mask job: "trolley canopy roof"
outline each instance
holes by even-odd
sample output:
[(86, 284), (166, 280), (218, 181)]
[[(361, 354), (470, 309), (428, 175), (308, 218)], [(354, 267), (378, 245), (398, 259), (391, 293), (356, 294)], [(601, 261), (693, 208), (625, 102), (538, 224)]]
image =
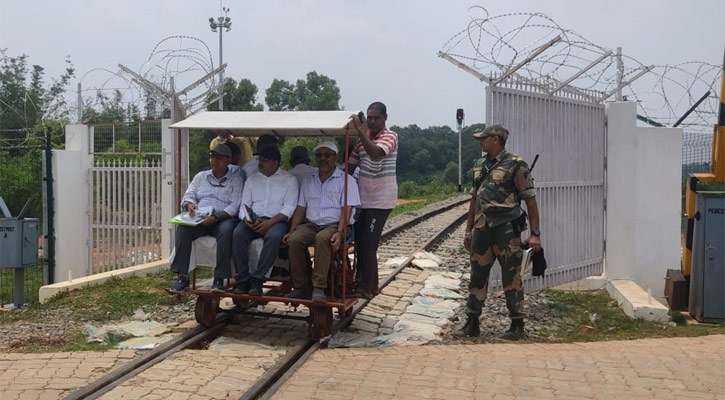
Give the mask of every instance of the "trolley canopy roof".
[(170, 128), (209, 129), (222, 129), (231, 131), (234, 136), (258, 136), (264, 134), (270, 134), (278, 136), (344, 136), (353, 111), (205, 111), (191, 116), (170, 126)]

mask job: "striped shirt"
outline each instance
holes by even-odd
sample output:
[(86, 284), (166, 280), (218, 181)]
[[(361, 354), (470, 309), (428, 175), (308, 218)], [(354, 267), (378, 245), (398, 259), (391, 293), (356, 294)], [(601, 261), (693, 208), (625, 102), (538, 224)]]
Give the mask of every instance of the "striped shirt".
[(239, 210), (244, 183), (240, 175), (228, 169), (227, 173), (222, 177), (218, 179), (214, 176), (211, 170), (199, 172), (193, 179), (189, 185), (183, 197), (181, 204), (183, 210), (186, 204), (190, 203), (200, 207), (207, 207), (211, 206), (215, 212), (225, 211), (230, 216), (236, 216)]
[[(298, 206), (306, 208), (306, 220), (317, 225), (330, 225), (338, 222), (342, 214), (342, 209), (345, 204), (344, 193), (344, 172), (336, 167), (333, 173), (325, 182), (321, 182), (318, 171), (304, 180), (300, 189)], [(357, 208), (360, 204), (358, 188), (356, 182), (352, 177), (348, 177), (347, 183), (348, 191), (347, 205)]]
[[(398, 138), (397, 133), (384, 128), (371, 140), (378, 146), (383, 149), (385, 156), (377, 160), (373, 160), (366, 152), (361, 140), (358, 140), (350, 156), (350, 165), (357, 165), (360, 172), (358, 181), (360, 190), (361, 208), (366, 209), (392, 209), (396, 206), (397, 196), (396, 166), (397, 158)], [(370, 130), (366, 133), (370, 136)]]
[[(261, 173), (257, 172), (250, 176), (245, 183), (242, 196), (242, 205), (249, 206), (258, 217), (268, 218), (272, 218), (278, 214), (283, 214), (289, 219), (292, 215), (296, 207), (298, 199), (298, 184), (297, 180), (294, 176), (283, 170), (278, 168), (274, 175), (268, 177)], [(246, 207), (241, 206), (239, 212), (239, 219), (247, 217)]]

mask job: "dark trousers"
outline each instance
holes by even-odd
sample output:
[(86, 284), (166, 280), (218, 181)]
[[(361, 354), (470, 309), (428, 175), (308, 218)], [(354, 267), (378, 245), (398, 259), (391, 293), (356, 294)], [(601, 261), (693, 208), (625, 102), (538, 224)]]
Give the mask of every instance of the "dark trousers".
[(357, 271), (359, 279), (359, 286), (364, 289), (371, 290), (378, 287), (378, 274), (377, 251), (382, 231), (386, 221), (392, 209), (362, 209), (355, 224), (355, 240), (357, 263)]
[(229, 218), (209, 226), (201, 226), (203, 225), (191, 226), (179, 225), (176, 230), (175, 245), (175, 256), (171, 266), (171, 271), (184, 275), (188, 275), (192, 241), (203, 236), (210, 235), (215, 237), (217, 241), (216, 252), (216, 267), (214, 273), (215, 278), (231, 278), (231, 262), (230, 264), (231, 253), (232, 233), (239, 220), (236, 218)]
[(510, 319), (524, 319), (523, 309), (524, 295), (521, 273), (521, 264), (523, 253), (521, 247), (520, 233), (516, 231), (512, 223), (508, 222), (493, 228), (487, 226), (474, 229), (472, 238), (471, 253), (471, 274), (469, 286), (469, 295), (466, 306), (466, 314), (478, 317), (481, 314), (488, 288), (490, 272), (496, 258), (501, 266), (502, 284)]
[[(248, 281), (252, 277), (259, 280), (264, 280), (267, 273), (274, 263), (277, 257), (279, 248), (283, 237), (288, 232), (288, 222), (275, 223), (263, 236), (253, 230), (243, 221), (239, 221), (233, 233), (233, 241), (234, 245), (232, 250), (236, 271), (236, 282), (243, 282)], [(250, 275), (249, 256), (249, 246), (252, 241), (259, 238), (263, 238), (263, 247), (256, 268)]]

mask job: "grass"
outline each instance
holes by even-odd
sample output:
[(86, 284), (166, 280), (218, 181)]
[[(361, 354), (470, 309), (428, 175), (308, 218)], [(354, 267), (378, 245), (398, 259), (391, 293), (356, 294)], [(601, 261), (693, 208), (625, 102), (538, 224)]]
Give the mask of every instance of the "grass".
[[(692, 325), (687, 326), (683, 317), (678, 311), (669, 313), (677, 325), (628, 318), (619, 308), (616, 301), (611, 299), (606, 293), (580, 293), (564, 291), (548, 290), (552, 302), (549, 306), (549, 313), (559, 329), (539, 332), (540, 336), (550, 342), (579, 342), (613, 340), (625, 340), (658, 337), (680, 337), (699, 336), (717, 334), (725, 334), (725, 326), (708, 324)], [(582, 324), (593, 327), (594, 331), (579, 331)]]
[[(74, 321), (90, 322), (96, 325), (129, 318), (140, 307), (150, 305), (173, 305), (179, 302), (175, 296), (171, 296), (165, 290), (176, 280), (176, 275), (168, 271), (164, 271), (144, 277), (113, 278), (102, 284), (56, 295), (44, 304), (35, 302), (20, 310), (0, 314), (0, 325), (22, 321), (40, 323), (50, 315), (63, 310), (67, 319)], [(62, 352), (91, 350), (100, 351), (115, 347), (115, 343), (100, 344), (96, 343), (87, 343), (84, 335), (79, 333), (70, 337), (50, 339), (42, 336), (32, 336), (21, 343), (9, 342), (9, 347), (15, 351), (30, 352)], [(197, 279), (207, 279), (213, 276), (213, 269), (201, 267), (197, 271)], [(189, 301), (189, 296), (183, 294), (181, 302)]]
[[(24, 268), (24, 286), (23, 301), (27, 303), (38, 302), (38, 290), (43, 284), (43, 278), (45, 266), (42, 263)], [(15, 269), (9, 268), (0, 268), (0, 305), (13, 303)]]
[(405, 213), (417, 210), (422, 208), (433, 203), (438, 202), (444, 200), (453, 196), (452, 194), (446, 193), (442, 193), (438, 194), (432, 195), (423, 198), (405, 199), (410, 201), (400, 205), (399, 203), (390, 213), (389, 218)]

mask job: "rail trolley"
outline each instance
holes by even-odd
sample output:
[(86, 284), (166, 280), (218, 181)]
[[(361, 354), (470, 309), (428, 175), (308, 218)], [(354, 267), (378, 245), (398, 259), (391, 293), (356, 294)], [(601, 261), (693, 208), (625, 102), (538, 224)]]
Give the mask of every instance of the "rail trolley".
[[(263, 295), (258, 296), (228, 292), (220, 293), (211, 292), (211, 279), (197, 284), (195, 268), (191, 274), (190, 287), (184, 293), (196, 295), (195, 314), (196, 321), (206, 326), (212, 325), (216, 321), (218, 313), (229, 313), (306, 320), (309, 326), (309, 337), (316, 339), (329, 335), (332, 331), (333, 309), (337, 309), (341, 317), (350, 315), (358, 299), (349, 297), (353, 289), (356, 261), (350, 262), (348, 255), (354, 248), (354, 241), (343, 232), (342, 245), (333, 259), (328, 280), (328, 297), (326, 302), (315, 302), (311, 300), (286, 298), (284, 295), (289, 286), (284, 284), (284, 280), (273, 276), (265, 281)], [(209, 111), (199, 113), (173, 124), (169, 128), (174, 129), (176, 146), (177, 199), (181, 199), (183, 192), (181, 183), (184, 179), (182, 151), (189, 148), (185, 143), (188, 139), (188, 129), (199, 129), (212, 130), (223, 129), (231, 131), (234, 136), (252, 136), (257, 137), (263, 134), (270, 134), (280, 137), (345, 137), (343, 165), (345, 178), (344, 187), (344, 200), (347, 205), (347, 179), (354, 179), (348, 174), (349, 138), (348, 122), (352, 111), (250, 111), (228, 112)], [(305, 305), (309, 310), (309, 316), (274, 314), (247, 310), (251, 305), (272, 302), (285, 303), (294, 306)], [(230, 310), (219, 308), (221, 298), (231, 298), (236, 307)], [(233, 287), (234, 278), (226, 282), (226, 289)], [(277, 286), (269, 285), (270, 282), (277, 282)]]

